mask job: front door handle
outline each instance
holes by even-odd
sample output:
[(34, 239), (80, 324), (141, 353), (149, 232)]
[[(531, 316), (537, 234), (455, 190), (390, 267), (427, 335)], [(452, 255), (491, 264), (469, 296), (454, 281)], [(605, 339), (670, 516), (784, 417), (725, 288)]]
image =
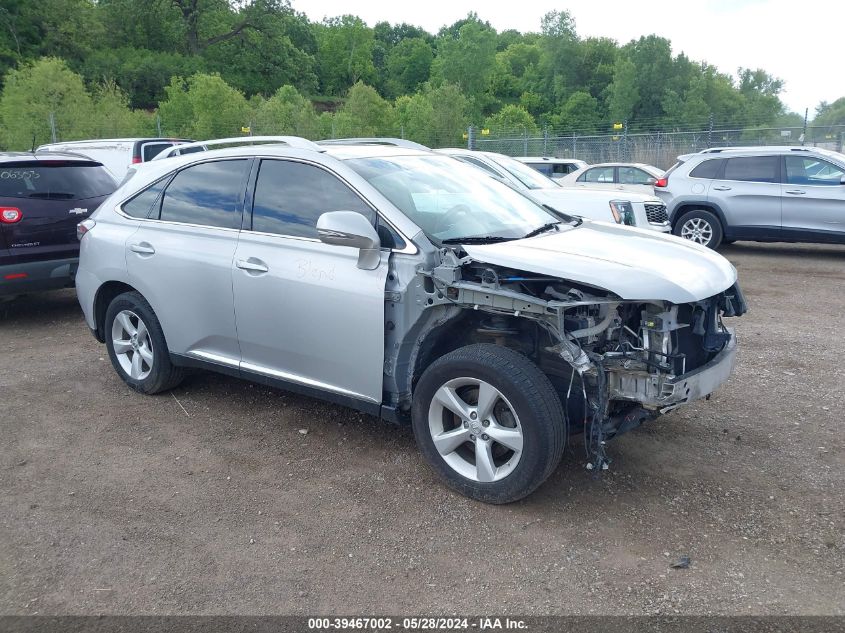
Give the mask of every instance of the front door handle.
[(805, 195), (806, 192), (803, 190), (788, 190), (784, 192), (792, 195)]
[(236, 266), (239, 268), (249, 272), (260, 273), (265, 273), (270, 270), (264, 262), (256, 258), (250, 258), (246, 260), (236, 260)]
[(156, 252), (154, 248), (151, 244), (144, 242), (133, 244), (130, 245), (130, 250), (136, 253), (144, 255), (152, 255)]
[(712, 188), (716, 191), (727, 191), (731, 190), (731, 187), (727, 186), (716, 186)]

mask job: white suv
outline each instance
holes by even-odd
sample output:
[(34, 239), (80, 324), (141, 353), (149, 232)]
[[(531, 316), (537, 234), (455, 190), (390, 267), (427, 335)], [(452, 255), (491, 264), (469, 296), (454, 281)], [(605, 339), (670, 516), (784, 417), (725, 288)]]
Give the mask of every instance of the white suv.
[(149, 395), (177, 386), (187, 367), (200, 367), (326, 399), (399, 423), (411, 423), (421, 451), (448, 484), (472, 498), (494, 503), (513, 502), (537, 488), (558, 465), (569, 433), (582, 432), (589, 467), (606, 468), (605, 441), (686, 402), (708, 395), (730, 376), (736, 353), (736, 338), (721, 320), (746, 311), (733, 266), (717, 253), (674, 237), (551, 213), (512, 189), (448, 157), (408, 148), (358, 145), (323, 147), (287, 136), (274, 145), (231, 147), (145, 163), (80, 226), (81, 258), (75, 284), (88, 326), (106, 347), (114, 369), (131, 388)]
[(457, 148), (442, 148), (434, 151), (445, 154), (476, 167), (540, 203), (567, 214), (576, 215), (598, 221), (612, 222), (660, 232), (671, 232), (665, 203), (655, 196), (632, 192), (605, 191), (561, 186), (558, 181), (551, 180), (518, 160), (502, 154)]

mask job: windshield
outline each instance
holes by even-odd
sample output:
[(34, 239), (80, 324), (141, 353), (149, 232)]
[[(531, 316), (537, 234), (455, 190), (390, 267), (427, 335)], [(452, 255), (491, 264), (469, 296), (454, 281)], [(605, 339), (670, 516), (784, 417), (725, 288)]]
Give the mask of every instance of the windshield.
[(506, 170), (513, 176), (529, 189), (539, 189), (556, 188), (561, 186), (553, 180), (545, 176), (533, 168), (521, 162), (509, 157), (502, 155), (489, 155), (489, 158)]
[(500, 240), (507, 239), (519, 239), (551, 223), (572, 220), (567, 216), (556, 215), (495, 179), (481, 176), (476, 169), (446, 156), (416, 155), (412, 156), (379, 157), (350, 159), (344, 162), (364, 178), (423, 230), (436, 244), (460, 238)]

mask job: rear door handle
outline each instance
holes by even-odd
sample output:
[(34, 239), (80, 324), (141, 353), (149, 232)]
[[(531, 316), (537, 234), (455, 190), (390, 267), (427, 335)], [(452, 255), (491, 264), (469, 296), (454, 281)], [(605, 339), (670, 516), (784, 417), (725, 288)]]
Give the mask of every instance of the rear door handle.
[(155, 250), (153, 246), (145, 242), (133, 244), (130, 245), (130, 250), (134, 252), (139, 254), (150, 255), (155, 254)]
[(716, 191), (726, 191), (731, 190), (731, 187), (727, 186), (716, 186), (712, 188)]
[(806, 192), (803, 190), (788, 190), (784, 192), (792, 195), (805, 195)]
[(256, 258), (250, 258), (246, 260), (237, 260), (235, 265), (239, 268), (249, 272), (260, 273), (265, 273), (270, 270), (264, 262)]

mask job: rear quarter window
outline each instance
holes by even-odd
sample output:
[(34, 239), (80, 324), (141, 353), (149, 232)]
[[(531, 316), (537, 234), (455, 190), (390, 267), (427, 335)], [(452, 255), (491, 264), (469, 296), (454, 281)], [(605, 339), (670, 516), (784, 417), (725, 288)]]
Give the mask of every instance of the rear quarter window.
[(690, 172), (690, 177), (706, 179), (714, 179), (718, 177), (723, 160), (724, 159), (712, 159), (703, 161)]
[(28, 198), (78, 200), (99, 197), (111, 194), (118, 185), (101, 164), (93, 163), (58, 161), (22, 161), (18, 162), (0, 164), (0, 197), (13, 198)]

